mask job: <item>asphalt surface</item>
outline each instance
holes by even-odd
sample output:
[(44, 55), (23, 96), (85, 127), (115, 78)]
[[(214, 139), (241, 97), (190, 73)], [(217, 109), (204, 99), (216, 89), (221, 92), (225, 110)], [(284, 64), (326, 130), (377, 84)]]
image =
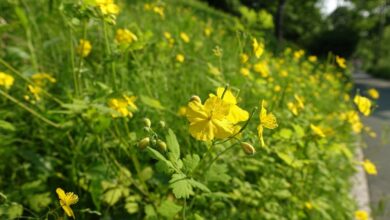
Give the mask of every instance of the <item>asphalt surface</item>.
[(376, 138), (372, 138), (367, 135), (362, 135), (366, 146), (363, 146), (364, 158), (369, 159), (376, 165), (378, 172), (378, 176), (373, 176), (367, 175), (368, 184), (372, 214), (375, 220), (390, 220), (390, 81), (375, 78), (363, 73), (356, 73), (353, 77), (357, 88), (362, 95), (368, 88), (374, 88), (378, 90), (380, 94), (380, 98), (375, 102), (378, 106), (370, 117), (362, 117), (364, 124), (372, 128), (376, 132), (377, 136)]

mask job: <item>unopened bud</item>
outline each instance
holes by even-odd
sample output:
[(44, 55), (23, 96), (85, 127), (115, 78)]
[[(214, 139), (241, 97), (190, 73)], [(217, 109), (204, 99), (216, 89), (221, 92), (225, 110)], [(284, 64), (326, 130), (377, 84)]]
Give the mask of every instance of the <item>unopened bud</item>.
[(141, 150), (145, 149), (148, 145), (149, 147), (150, 142), (150, 138), (148, 137), (143, 138), (140, 142), (139, 140), (138, 146)]
[(144, 117), (143, 122), (145, 126), (146, 127), (150, 128), (151, 126), (151, 122), (149, 118), (145, 118)]
[(159, 123), (162, 128), (165, 128), (166, 125), (165, 121), (160, 121)]
[(201, 100), (199, 96), (195, 95), (194, 95), (190, 98), (190, 102), (194, 102), (193, 101), (201, 103)]
[(158, 148), (162, 151), (166, 151), (167, 150), (167, 146), (165, 142), (161, 140), (157, 140), (157, 144)]
[(246, 142), (241, 142), (241, 147), (246, 154), (248, 155), (252, 155), (256, 153), (256, 151), (254, 147), (250, 144)]

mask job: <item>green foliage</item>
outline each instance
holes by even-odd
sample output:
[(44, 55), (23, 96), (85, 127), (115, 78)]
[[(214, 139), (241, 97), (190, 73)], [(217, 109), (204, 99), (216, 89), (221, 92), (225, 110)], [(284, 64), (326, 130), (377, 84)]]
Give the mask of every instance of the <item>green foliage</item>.
[[(162, 1), (115, 1), (121, 7), (119, 15), (104, 15), (101, 7), (94, 6), (93, 1), (57, 1), (45, 0), (34, 2), (22, 1), (0, 1), (0, 39), (0, 70), (15, 80), (9, 89), (4, 86), (6, 80), (0, 79), (0, 218), (9, 219), (23, 217), (33, 219), (59, 218), (64, 215), (55, 189), (60, 188), (78, 195), (79, 201), (71, 206), (77, 219), (299, 219), (351, 219), (355, 206), (349, 195), (350, 185), (347, 178), (353, 174), (355, 163), (353, 155), (356, 139), (351, 122), (339, 116), (356, 110), (348, 99), (352, 86), (348, 80), (348, 72), (334, 65), (333, 58), (326, 62), (309, 60), (305, 55), (296, 56), (297, 52), (286, 48), (280, 55), (272, 45), (274, 39), (268, 34), (273, 24), (271, 15), (275, 10), (275, 2), (268, 2), (269, 10), (242, 8), (242, 20), (211, 8), (201, 2), (172, 0)], [(197, 95), (204, 103), (218, 87), (227, 86), (236, 97), (238, 106), (248, 112), (253, 112), (250, 120), (237, 124), (243, 129), (233, 137), (208, 141), (200, 141), (193, 137), (185, 113), (191, 95)], [(263, 99), (267, 102), (267, 110), (275, 115), (279, 126), (274, 129), (264, 129), (264, 139), (267, 147), (261, 147), (258, 135), (260, 103)], [(299, 21), (297, 14), (312, 7), (312, 1), (300, 1), (302, 9), (295, 12), (290, 4), (286, 9), (293, 21)], [(119, 29), (126, 29), (132, 33), (129, 45), (120, 44), (121, 38), (116, 36)], [(260, 57), (255, 57), (252, 46), (254, 37), (265, 46)], [(80, 46), (80, 39), (89, 40), (92, 50), (85, 57)], [(250, 143), (255, 152), (249, 156), (241, 148), (241, 142)], [(291, 105), (297, 102), (297, 95), (303, 100), (304, 106), (298, 108), (298, 114), (291, 110)], [(322, 128), (326, 137), (320, 137), (311, 130), (311, 123)], [(306, 30), (290, 26), (292, 35), (305, 34)], [(312, 210), (305, 206), (306, 202), (312, 203)], [(248, 55), (248, 60), (242, 61), (243, 54)]]

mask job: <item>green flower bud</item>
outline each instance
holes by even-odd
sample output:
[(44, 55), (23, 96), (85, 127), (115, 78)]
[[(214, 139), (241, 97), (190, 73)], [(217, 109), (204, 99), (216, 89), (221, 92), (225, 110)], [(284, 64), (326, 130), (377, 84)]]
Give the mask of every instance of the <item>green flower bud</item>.
[(190, 102), (195, 101), (201, 103), (201, 100), (199, 96), (195, 95), (194, 95), (190, 98)]
[(254, 147), (250, 144), (246, 142), (241, 142), (241, 147), (246, 154), (248, 155), (252, 155), (256, 153), (256, 151)]
[(145, 127), (150, 128), (151, 126), (151, 122), (149, 118), (145, 118), (144, 117), (143, 122), (145, 126)]
[(157, 140), (157, 144), (158, 148), (162, 151), (166, 151), (167, 150), (167, 146), (165, 142), (161, 140)]
[(166, 125), (165, 121), (160, 121), (159, 123), (162, 128), (165, 128)]
[(148, 137), (143, 138), (140, 142), (139, 140), (138, 147), (142, 150), (149, 146), (150, 142), (150, 138)]

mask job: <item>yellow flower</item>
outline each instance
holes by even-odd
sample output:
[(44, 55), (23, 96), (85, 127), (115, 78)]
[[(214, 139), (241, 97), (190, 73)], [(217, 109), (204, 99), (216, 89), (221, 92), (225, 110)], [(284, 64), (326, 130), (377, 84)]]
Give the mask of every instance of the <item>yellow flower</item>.
[(287, 77), (288, 76), (288, 72), (286, 70), (282, 70), (280, 73), (280, 76), (283, 77)]
[(212, 28), (210, 27), (206, 27), (204, 30), (204, 32), (205, 36), (209, 37), (210, 36), (212, 32)]
[(281, 86), (279, 85), (275, 85), (274, 90), (276, 92), (280, 92), (281, 90)]
[(296, 116), (298, 115), (298, 107), (295, 103), (291, 102), (288, 102), (287, 105), (288, 109)]
[(357, 210), (359, 211), (355, 211), (355, 219), (358, 220), (369, 220), (369, 213), (368, 215), (367, 211), (361, 210)]
[(240, 60), (242, 64), (244, 64), (249, 60), (249, 56), (245, 53), (241, 53), (243, 54), (240, 54)]
[(258, 58), (263, 54), (264, 50), (264, 45), (261, 41), (259, 44), (256, 38), (253, 38), (253, 42), (252, 47), (253, 45), (253, 51), (256, 57), (257, 58)]
[(83, 57), (87, 57), (90, 54), (92, 47), (91, 43), (87, 40), (84, 39), (80, 39), (79, 44), (77, 48), (77, 52)]
[(72, 192), (69, 192), (65, 193), (63, 189), (57, 187), (56, 192), (59, 198), (61, 207), (62, 207), (66, 214), (66, 215), (75, 219), (74, 213), (70, 207), (72, 205), (77, 203), (78, 201), (78, 196)]
[(378, 99), (380, 95), (379, 94), (378, 90), (374, 89), (376, 88), (372, 88), (367, 91), (367, 92), (370, 97), (374, 99)]
[(185, 59), (184, 55), (182, 54), (177, 54), (176, 57), (176, 61), (181, 62), (179, 63), (183, 63)]
[(216, 46), (213, 50), (213, 52), (215, 56), (220, 57), (222, 56), (223, 52), (222, 48), (221, 48), (218, 46)]
[(0, 72), (0, 86), (4, 86), (6, 90), (10, 89), (14, 82), (14, 78), (12, 76), (7, 74), (3, 72)]
[(180, 38), (184, 41), (182, 42), (189, 43), (190, 42), (190, 38), (189, 37), (186, 33), (182, 32), (180, 34)]
[(312, 55), (308, 57), (308, 60), (311, 62), (315, 63), (317, 60), (317, 56), (313, 55)]
[(216, 138), (220, 139), (227, 138), (237, 132), (239, 128), (236, 124), (241, 121), (249, 120), (249, 113), (237, 106), (237, 102), (236, 97), (232, 94), (230, 90), (226, 90), (221, 87), (217, 89), (217, 95), (210, 94), (208, 99), (205, 101), (204, 105), (201, 103), (200, 98), (196, 96), (190, 101), (186, 110), (186, 116), (190, 123), (190, 127), (189, 130), (191, 135), (198, 140), (209, 141)]
[(138, 98), (135, 96), (128, 96), (124, 95), (123, 98), (113, 98), (109, 100), (108, 104), (110, 108), (116, 111), (116, 113), (114, 113), (113, 112), (112, 117), (116, 118), (119, 117), (130, 117), (130, 119), (133, 115), (133, 111), (137, 110), (137, 106), (135, 104), (135, 100)]
[(153, 8), (153, 12), (161, 16), (161, 18), (164, 18), (165, 16), (164, 12), (164, 8), (160, 6), (154, 6)]
[(115, 38), (117, 42), (117, 43), (122, 44), (131, 44), (133, 42), (138, 40), (137, 36), (133, 33), (127, 29), (119, 29), (116, 31), (116, 35)]
[(373, 175), (377, 175), (377, 170), (375, 164), (373, 164), (370, 160), (366, 159), (366, 161), (365, 159), (363, 163), (362, 161), (362, 165), (364, 169), (368, 174)]
[(310, 210), (313, 209), (313, 206), (311, 202), (305, 202), (305, 207)]
[(304, 109), (304, 107), (303, 98), (296, 94), (295, 93), (294, 97), (297, 102), (297, 103), (299, 107), (299, 108)]
[(55, 83), (56, 81), (56, 79), (49, 74), (45, 73), (37, 73), (31, 76), (32, 80), (35, 84), (42, 86), (43, 85), (44, 85), (46, 80), (50, 82), (51, 83)]
[(259, 73), (261, 76), (265, 78), (269, 76), (269, 69), (267, 64), (264, 60), (263, 62), (260, 62), (254, 65), (254, 67), (253, 67), (255, 72)]
[(366, 116), (370, 115), (371, 111), (371, 102), (368, 98), (364, 97), (361, 96), (357, 94), (354, 98), (354, 102), (357, 106), (359, 110), (362, 114)]
[(100, 9), (103, 15), (111, 14), (115, 15), (119, 14), (119, 6), (115, 4), (113, 0), (96, 0), (96, 4)]
[(346, 68), (346, 60), (343, 58), (339, 56), (336, 56), (336, 62), (338, 65), (340, 67), (344, 69)]
[(243, 67), (240, 69), (240, 73), (244, 76), (249, 76), (250, 72), (251, 71), (247, 68)]
[(263, 137), (263, 132), (264, 128), (272, 129), (276, 129), (274, 128), (278, 127), (277, 120), (274, 114), (270, 113), (267, 113), (267, 111), (265, 107), (265, 102), (264, 99), (261, 103), (261, 108), (259, 116), (260, 122), (259, 126), (257, 127), (258, 131), (258, 135), (260, 140), (261, 146), (265, 146), (264, 140)]
[(207, 99), (203, 106), (201, 102), (194, 100), (189, 102), (186, 115), (190, 123), (189, 128), (189, 132), (195, 139), (203, 141), (209, 141), (218, 138), (222, 139), (228, 137), (232, 135), (234, 131), (234, 124), (228, 120), (228, 116), (230, 111), (230, 104), (229, 104), (216, 96), (212, 96)]
[(320, 137), (324, 138), (326, 137), (322, 129), (319, 127), (312, 124), (310, 124), (310, 126), (311, 130), (315, 133), (314, 134)]
[(37, 86), (32, 85), (28, 85), (28, 89), (34, 96), (37, 101), (40, 101), (41, 97), (40, 96), (42, 92), (42, 88), (41, 87), (36, 85)]
[(227, 116), (230, 121), (235, 124), (239, 122), (248, 120), (249, 116), (249, 113), (238, 106), (237, 107), (237, 102), (236, 98), (230, 90), (228, 88), (225, 92), (225, 88), (221, 87), (218, 87), (216, 92), (217, 96), (227, 103), (230, 104), (230, 111), (228, 116)]
[(297, 50), (299, 51), (295, 51), (294, 54), (294, 58), (295, 60), (299, 60), (305, 53), (305, 51), (303, 50)]
[(170, 46), (174, 46), (173, 45), (175, 41), (169, 32), (164, 32), (164, 34), (163, 32), (164, 36), (168, 42)]

